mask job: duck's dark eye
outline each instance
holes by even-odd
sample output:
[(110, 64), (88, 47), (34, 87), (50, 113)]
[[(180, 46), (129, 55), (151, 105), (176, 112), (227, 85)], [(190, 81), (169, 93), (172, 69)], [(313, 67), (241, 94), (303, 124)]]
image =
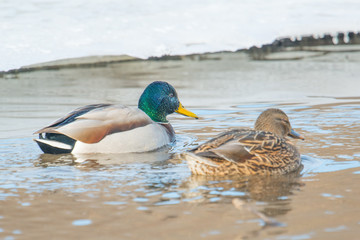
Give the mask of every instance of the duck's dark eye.
[(172, 93), (170, 93), (169, 96), (171, 98), (175, 95)]
[(287, 124), (291, 124), (290, 123), (288, 120), (284, 119), (282, 119), (283, 122)]
[(286, 124), (289, 124), (289, 121), (285, 119), (279, 118), (277, 118), (277, 120)]

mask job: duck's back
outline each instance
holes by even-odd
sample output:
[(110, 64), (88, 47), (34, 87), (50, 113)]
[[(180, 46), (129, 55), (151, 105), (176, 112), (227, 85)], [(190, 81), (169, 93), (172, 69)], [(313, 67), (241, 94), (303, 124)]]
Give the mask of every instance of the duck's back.
[(263, 175), (282, 174), (294, 171), (301, 165), (300, 154), (294, 145), (289, 141), (270, 132), (258, 131), (246, 129), (237, 129), (225, 132), (185, 154), (188, 163), (191, 170), (194, 174), (205, 175), (250, 175), (259, 174)]
[(127, 107), (122, 105), (102, 104), (83, 106), (77, 109), (50, 125), (36, 132), (39, 136), (39, 139), (34, 139), (45, 153), (92, 153), (96, 152), (107, 153), (131, 152), (152, 151), (174, 140), (174, 132), (170, 124), (166, 123), (155, 123), (148, 115), (138, 108)]

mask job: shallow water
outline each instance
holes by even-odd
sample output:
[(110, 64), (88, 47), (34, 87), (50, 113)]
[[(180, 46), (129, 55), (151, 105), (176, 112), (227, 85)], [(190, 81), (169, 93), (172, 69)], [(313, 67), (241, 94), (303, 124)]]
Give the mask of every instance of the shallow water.
[[(212, 54), (205, 60), (186, 58), (181, 61), (150, 61), (113, 64), (101, 68), (30, 72), (16, 75), (5, 75), (1, 78), (0, 101), (0, 237), (7, 239), (87, 238), (92, 239), (205, 239), (337, 239), (341, 238), (356, 239), (360, 232), (359, 183), (360, 177), (360, 160), (359, 137), (360, 100), (358, 79), (360, 53), (339, 53), (296, 61), (249, 61), (242, 53), (227, 54)], [(199, 115), (201, 119), (197, 120), (173, 114), (169, 118), (177, 133), (177, 140), (175, 144), (155, 152), (136, 154), (44, 155), (32, 140), (34, 131), (55, 120), (78, 106), (94, 103), (105, 102), (135, 105), (145, 86), (155, 80), (169, 81), (177, 90), (181, 101), (186, 107)], [(252, 127), (257, 116), (264, 108), (280, 107), (288, 114), (294, 128), (306, 137), (306, 141), (298, 141), (297, 145), (301, 153), (304, 167), (300, 172), (285, 176), (269, 177), (205, 178), (192, 176), (185, 163), (177, 154), (189, 149), (227, 129), (235, 127)], [(238, 209), (231, 203), (235, 197), (244, 201), (243, 209)], [(272, 219), (277, 224), (269, 224), (258, 212)]]

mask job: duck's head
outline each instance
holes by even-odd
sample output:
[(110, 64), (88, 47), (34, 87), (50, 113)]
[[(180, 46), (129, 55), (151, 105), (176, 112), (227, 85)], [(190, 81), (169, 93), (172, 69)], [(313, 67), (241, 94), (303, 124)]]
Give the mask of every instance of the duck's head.
[(198, 118), (197, 115), (188, 110), (183, 107), (178, 98), (176, 91), (173, 86), (172, 86), (166, 82), (156, 81), (147, 86), (139, 99), (138, 108), (145, 112), (153, 121), (160, 122), (167, 122), (166, 115), (176, 112), (183, 115), (191, 117)]
[(290, 137), (297, 139), (301, 139), (304, 140), (304, 137), (302, 136), (293, 129), (292, 128), (288, 117), (283, 111), (279, 109), (272, 108), (266, 110), (260, 114), (256, 121), (255, 126), (255, 130), (262, 131), (268, 131), (273, 133), (283, 138)]

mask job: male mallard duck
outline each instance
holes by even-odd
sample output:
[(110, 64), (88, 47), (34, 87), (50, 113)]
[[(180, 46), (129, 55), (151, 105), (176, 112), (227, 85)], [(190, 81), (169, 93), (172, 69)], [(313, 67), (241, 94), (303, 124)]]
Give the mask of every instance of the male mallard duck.
[(290, 137), (305, 140), (302, 136), (294, 131), (291, 126), (287, 115), (281, 109), (268, 109), (262, 112), (256, 121), (255, 126), (255, 130), (243, 129), (236, 129), (225, 132), (190, 151), (183, 154), (188, 163), (189, 167), (193, 174), (204, 175), (253, 175), (258, 174), (262, 175), (283, 174), (291, 172), (297, 169), (301, 164), (300, 154), (296, 148), (286, 137)]
[(52, 124), (37, 131), (33, 134), (39, 134), (39, 139), (34, 139), (45, 153), (57, 154), (64, 153), (113, 153), (136, 152), (144, 152), (157, 149), (175, 140), (175, 134), (172, 127), (166, 118), (167, 115), (176, 112), (191, 117), (198, 118), (195, 114), (185, 109), (179, 100), (175, 90), (169, 83), (157, 81), (152, 83), (145, 89), (140, 98), (138, 104), (138, 108), (127, 107), (122, 105), (104, 104), (97, 104), (84, 106), (77, 109)]

